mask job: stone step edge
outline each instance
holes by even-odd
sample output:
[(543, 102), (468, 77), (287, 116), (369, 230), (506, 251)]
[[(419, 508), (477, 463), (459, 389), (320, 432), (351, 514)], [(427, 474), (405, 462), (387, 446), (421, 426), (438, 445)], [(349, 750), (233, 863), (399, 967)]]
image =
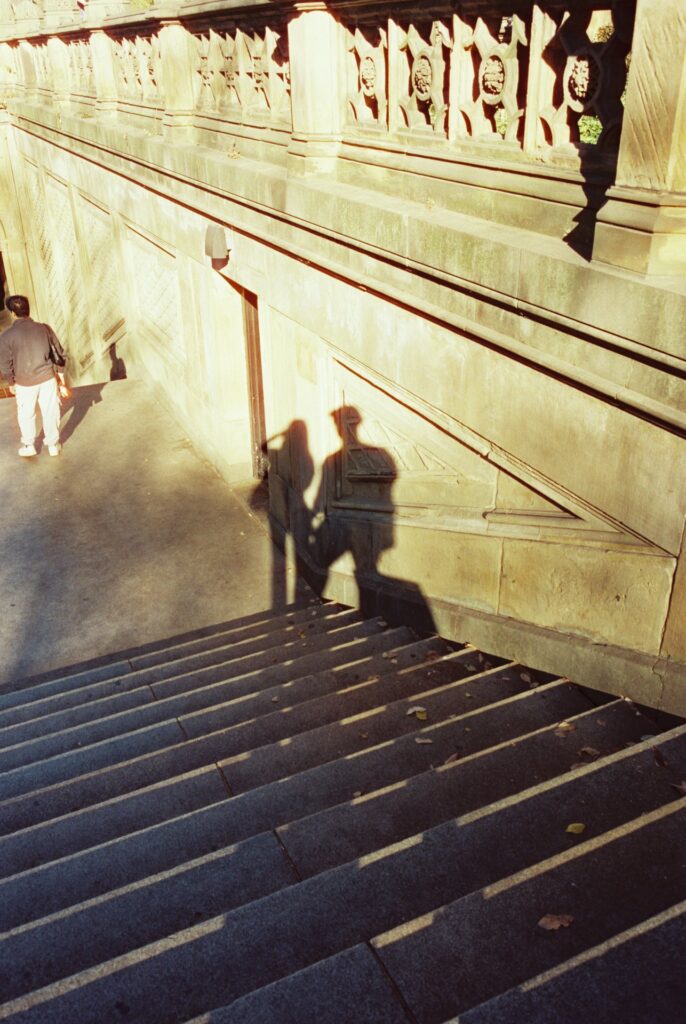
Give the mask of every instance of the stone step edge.
[[(114, 796), (97, 804), (90, 805), (57, 817), (36, 823), (0, 838), (0, 850), (2, 840), (29, 834), (61, 824), (70, 819), (75, 821), (81, 817), (105, 807), (119, 803), (153, 792), (157, 789), (172, 786), (189, 778), (216, 770), (221, 777), (221, 770), (216, 762), (167, 779), (161, 780), (146, 787)], [(5, 877), (3, 881), (41, 870), (48, 865), (55, 865), (61, 862), (76, 858), (92, 850), (105, 847), (191, 816), (209, 806), (225, 802), (221, 800), (147, 826), (114, 837), (89, 847), (84, 848)], [(551, 723), (522, 734), (514, 739), (510, 738), (492, 746), (472, 753), (449, 765), (442, 765), (414, 774), (424, 774), (428, 771), (432, 772), (459, 769), (463, 765), (480, 758), (484, 758), (494, 751), (519, 743), (557, 728), (557, 724)], [(284, 780), (295, 776), (286, 777), (268, 782), (252, 790), (246, 790), (234, 796), (227, 795), (226, 800), (250, 800), (252, 795), (271, 787), (280, 785)], [(641, 752), (655, 742), (651, 739), (622, 750), (605, 756), (613, 758)], [(575, 722), (598, 713), (598, 708), (592, 707), (573, 716), (568, 720)], [(593, 762), (565, 773), (565, 778), (571, 778), (578, 773), (583, 774), (600, 762)], [(309, 771), (317, 771), (326, 765), (333, 767), (339, 762), (347, 759), (347, 754), (342, 757), (313, 767), (297, 774), (305, 774)], [(405, 735), (394, 739), (388, 740), (367, 749), (377, 750), (384, 746), (389, 746), (405, 739)], [(660, 740), (666, 742), (678, 734), (682, 726), (660, 736)], [(375, 792), (381, 792), (397, 785), (401, 785), (403, 781), (383, 787)], [(621, 698), (612, 702), (612, 706), (621, 703)], [(328, 807), (334, 807), (339, 805), (333, 804)], [(293, 819), (299, 821), (304, 818)]]
[[(665, 804), (632, 820), (572, 846), (568, 849), (502, 878), (465, 895), (447, 906), (458, 906), (463, 900), (471, 899), (478, 893), (482, 894), (484, 900), (489, 900), (508, 890), (513, 889), (570, 862), (583, 859), (587, 854), (608, 846), (617, 839), (633, 836), (653, 824), (671, 816), (686, 812), (686, 796), (669, 801)], [(429, 926), (440, 908), (436, 908), (374, 937), (370, 940), (376, 950), (380, 950), (407, 934)]]
[[(16, 1013), (34, 1008), (86, 985), (180, 946), (188, 945), (194, 941), (223, 928), (232, 914), (244, 912), (245, 907), (218, 915), (159, 940), (144, 945), (12, 1000), (0, 1006), (0, 1020), (6, 1019)], [(574, 860), (580, 860), (588, 853), (610, 845), (614, 840), (638, 833), (654, 823), (686, 810), (686, 796), (651, 812), (529, 867), (465, 895), (447, 906), (454, 906), (479, 894), (488, 899), (507, 889), (523, 883)], [(430, 926), (440, 906), (397, 927), (368, 938), (373, 950), (377, 952), (409, 931), (417, 931)], [(274, 894), (252, 901), (251, 907), (274, 898)], [(323, 874), (332, 874), (342, 869), (335, 868)]]
[[(462, 827), (495, 815), (507, 808), (523, 804), (543, 794), (575, 784), (581, 779), (604, 771), (622, 761), (641, 756), (654, 746), (654, 740), (646, 740), (627, 748), (605, 756), (592, 763), (524, 788), (509, 796), (457, 817), (438, 822), (421, 832), (387, 844), (367, 856), (374, 859), (384, 857), (406, 847), (435, 829), (441, 828), (451, 821)], [(42, 918), (36, 918), (0, 934), (0, 942), (11, 936), (49, 923), (95, 905), (103, 904), (121, 895), (182, 873), (212, 859), (231, 852), (239, 845), (261, 835), (274, 834), (279, 839), (279, 833), (294, 823), (288, 822), (271, 829), (254, 833), (224, 847), (149, 875), (78, 903), (71, 904)], [(458, 765), (478, 757), (483, 757), (507, 743), (503, 743), (471, 755), (463, 761), (441, 766), (431, 771), (456, 769)], [(686, 723), (660, 736), (661, 743), (665, 745), (686, 736)], [(385, 791), (390, 787), (382, 788), (343, 804), (368, 799)], [(1, 880), (7, 884), (15, 879), (39, 870), (41, 866)], [(342, 862), (315, 874), (325, 874), (351, 862)], [(315, 813), (296, 820), (301, 822), (316, 817)], [(677, 803), (676, 799), (666, 801), (663, 808)], [(119, 840), (112, 840), (100, 846), (105, 848)], [(190, 812), (178, 818), (190, 818), (194, 812)], [(79, 856), (75, 854), (61, 860), (68, 860)], [(288, 845), (284, 842), (282, 845), (288, 854)], [(531, 869), (524, 869), (529, 877)], [(627, 828), (624, 824), (617, 829)], [(317, 875), (307, 875), (308, 879)]]
[(218, 632), (244, 628), (264, 622), (287, 620), (288, 616), (298, 614), (306, 618), (306, 613), (315, 609), (337, 607), (343, 611), (347, 607), (337, 602), (318, 599), (308, 603), (297, 602), (278, 610), (278, 614), (267, 610), (242, 619), (228, 620), (186, 632), (173, 635), (135, 647), (107, 653), (101, 656), (43, 672), (0, 683), (0, 697), (23, 690), (90, 673), (105, 672), (119, 665), (129, 666), (126, 670), (130, 670), (129, 660), (173, 647), (176, 640), (183, 644), (212, 637)]
[[(0, 746), (0, 755), (22, 748), (27, 748), (33, 743), (54, 736), (85, 731), (99, 723), (125, 715), (134, 716), (137, 712), (142, 715), (153, 706), (159, 706), (169, 701), (178, 700), (186, 694), (210, 691), (214, 687), (219, 687), (248, 680), (253, 676), (257, 682), (261, 674), (274, 666), (267, 666), (223, 680), (217, 680), (200, 687), (191, 687), (187, 690), (172, 694), (168, 697), (157, 696), (152, 688), (156, 683), (150, 684), (144, 683), (138, 689), (151, 689), (152, 700), (139, 705), (108, 713), (99, 717), (49, 732), (42, 732), (34, 736), (6, 746)], [(351, 639), (346, 637), (343, 643), (333, 646), (330, 650), (340, 650), (351, 644), (373, 639), (382, 636), (392, 637), (403, 634), (407, 627), (398, 627), (394, 629), (381, 629), (377, 632)], [(218, 707), (233, 700), (245, 699), (276, 687), (287, 685), (287, 683), (270, 684), (266, 688), (258, 687), (237, 697), (219, 701), (216, 705), (209, 705), (205, 708), (197, 709), (201, 712), (207, 711), (214, 707)], [(197, 712), (183, 712), (182, 717), (172, 713), (166, 718), (161, 718), (156, 724), (174, 720)], [(303, 675), (288, 680), (288, 685), (311, 677), (317, 673), (308, 672)], [(404, 644), (400, 644), (390, 650), (397, 651), (423, 641), (414, 639)], [(367, 658), (357, 658), (352, 661), (325, 671), (332, 671), (354, 665), (358, 661), (363, 661)], [(33, 722), (38, 722), (51, 716), (47, 715), (17, 723), (26, 727)], [(97, 704), (99, 700), (112, 700), (112, 694), (86, 703), (90, 706)], [(72, 708), (59, 710), (51, 713), (56, 715), (75, 710), (82, 705), (76, 705)], [(291, 660), (291, 665), (296, 669), (301, 657)], [(308, 651), (302, 654), (302, 658), (318, 652)], [(114, 734), (123, 737), (129, 733)], [(0, 740), (4, 730), (0, 728)], [(130, 728), (130, 734), (138, 730)], [(4, 727), (10, 730), (14, 725)], [(172, 677), (178, 679), (184, 677)], [(168, 680), (160, 680), (164, 683)]]
[(518, 991), (526, 992), (534, 990), (569, 973), (579, 967), (597, 960), (606, 954), (625, 945), (635, 939), (642, 937), (668, 923), (686, 915), (686, 901), (681, 901), (661, 912), (648, 918), (600, 943), (589, 948), (546, 971), (534, 976), (523, 983), (477, 1005), (446, 1022), (446, 1024), (468, 1024), (474, 1011), (484, 1012), (491, 1006), (495, 1007), (499, 1001)]
[[(173, 658), (168, 661), (160, 661), (149, 667), (135, 668), (129, 661), (117, 663), (118, 671), (111, 675), (94, 678), (87, 674), (84, 678), (79, 674), (61, 677), (42, 683), (38, 687), (41, 691), (27, 700), (3, 703), (1, 697), (14, 697), (14, 691), (7, 691), (0, 695), (0, 714), (7, 711), (28, 707), (41, 701), (69, 694), (77, 694), (80, 690), (126, 679), (130, 681), (137, 676), (143, 677), (145, 673), (149, 673), (165, 665), (173, 665), (178, 661), (184, 661), (182, 657), (178, 659)], [(181, 677), (186, 674), (203, 671), (203, 668), (214, 668), (254, 656), (255, 652), (235, 658), (220, 659), (200, 669), (190, 669), (186, 672), (175, 673), (157, 680), (142, 680), (140, 686), (150, 685)], [(339, 616), (351, 616), (353, 621), (345, 624), (351, 626), (369, 621), (360, 617), (356, 609), (341, 609), (328, 616), (324, 616), (318, 620), (325, 623), (330, 619), (334, 620)], [(52, 687), (57, 683), (68, 683), (74, 680), (78, 681), (76, 685), (59, 688), (51, 692), (42, 692), (45, 688)], [(17, 691), (17, 696), (24, 697), (34, 691), (30, 689)], [(336, 630), (325, 630), (315, 635), (324, 636)], [(223, 648), (212, 648), (210, 652), (219, 655)], [(127, 690), (137, 689), (137, 686), (127, 686)], [(385, 623), (385, 619), (380, 616), (375, 618)], [(197, 655), (191, 654), (183, 657), (193, 657)], [(225, 650), (230, 650), (229, 644)]]
[[(35, 796), (66, 785), (72, 785), (82, 780), (94, 777), (111, 769), (120, 769), (132, 763), (195, 743), (200, 743), (213, 736), (228, 733), (235, 729), (248, 727), (258, 719), (262, 720), (272, 715), (279, 715), (283, 709), (277, 709), (229, 726), (213, 729), (197, 737), (188, 738), (183, 728), (182, 719), (175, 716), (163, 722), (152, 724), (131, 732), (101, 740), (65, 753), (61, 753), (34, 763), (20, 766), (3, 773), (2, 779), (9, 779), (16, 773), (26, 773), (37, 766), (74, 756), (105, 745), (124, 740), (129, 737), (176, 723), (180, 731), (181, 737), (177, 743), (167, 744), (133, 757), (78, 774), (48, 785), (7, 796), (0, 800), (0, 810), (16, 801), (24, 800), (31, 795)], [(449, 684), (444, 684), (425, 690), (418, 691), (409, 698), (403, 698), (383, 706), (387, 708), (406, 703), (408, 699), (412, 700), (444, 690), (446, 686), (467, 683), (474, 685), (482, 676), (493, 674), (514, 663), (506, 663), (506, 665), (492, 668)], [(477, 708), (451, 720), (459, 722), (462, 718), (479, 713), (487, 708), (494, 708), (513, 699), (519, 699), (523, 696), (528, 696), (532, 691), (525, 691), (481, 708)], [(543, 684), (537, 689), (570, 685), (566, 679), (562, 679)], [(219, 762), (221, 773), (221, 765), (228, 764), (235, 760), (244, 760), (245, 753), (228, 756)], [(304, 736), (318, 728), (325, 728), (339, 723), (332, 722), (293, 734), (293, 736)], [(251, 753), (264, 748), (282, 744), (284, 740), (276, 740), (251, 749)], [(337, 692), (341, 693), (359, 686), (374, 684), (377, 680), (367, 680), (361, 683), (356, 683)], [(363, 712), (359, 712), (351, 716), (352, 720), (364, 717), (378, 709), (374, 707)], [(453, 660), (462, 652), (452, 652), (443, 656), (447, 660)], [(332, 695), (328, 694), (323, 696), (313, 697), (311, 701), (325, 700)], [(285, 685), (281, 683), (265, 689), (265, 693)], [(413, 641), (396, 649), (413, 646), (419, 641)], [(443, 720), (431, 724), (428, 728), (434, 728), (442, 723)], [(226, 786), (231, 789), (230, 783), (222, 773)], [(298, 706), (310, 703), (310, 701), (302, 701)], [(346, 722), (349, 718), (342, 718), (339, 722)], [(300, 678), (306, 679), (310, 673)], [(336, 666), (339, 670), (344, 666)]]

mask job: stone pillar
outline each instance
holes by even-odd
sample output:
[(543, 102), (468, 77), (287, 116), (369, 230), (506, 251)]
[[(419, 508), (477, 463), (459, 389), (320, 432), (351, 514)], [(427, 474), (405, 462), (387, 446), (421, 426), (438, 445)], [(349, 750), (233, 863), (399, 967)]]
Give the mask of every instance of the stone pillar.
[(103, 30), (96, 30), (90, 34), (90, 44), (97, 101), (96, 105), (98, 110), (104, 112), (116, 111), (118, 95), (114, 60), (115, 60), (112, 41)]
[(615, 186), (607, 192), (608, 202), (600, 212), (596, 229), (593, 259), (625, 268), (644, 274), (679, 275), (686, 273), (686, 5), (683, 0), (639, 0), (638, 4)]
[(292, 113), (292, 134), (289, 149), (289, 170), (295, 173), (320, 173), (332, 170), (339, 150), (344, 118), (344, 90), (342, 86), (344, 71), (344, 53), (339, 25), (323, 3), (300, 4), (295, 8), (300, 12), (288, 25)]
[(159, 32), (161, 67), (161, 84), (164, 101), (163, 130), (165, 136), (176, 142), (193, 141), (193, 114), (195, 103), (195, 70), (197, 59), (193, 37), (178, 20), (163, 22)]

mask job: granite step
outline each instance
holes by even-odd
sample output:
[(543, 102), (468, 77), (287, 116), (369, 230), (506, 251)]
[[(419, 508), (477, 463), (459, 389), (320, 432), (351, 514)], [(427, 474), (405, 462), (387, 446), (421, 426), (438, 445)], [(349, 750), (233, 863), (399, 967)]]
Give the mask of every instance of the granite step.
[[(512, 848), (530, 840), (502, 828), (500, 855), (508, 854), (500, 874), (465, 896), (394, 928), (375, 938), (372, 945), (419, 1024), (439, 1024), (571, 959), (681, 902), (686, 898), (686, 798), (682, 797), (594, 837), (553, 855), (549, 838), (540, 852), (541, 860), (506, 876)], [(483, 854), (477, 843), (460, 858), (460, 872)], [(626, 789), (606, 803), (605, 811), (617, 809), (629, 795)], [(567, 809), (558, 807), (554, 827), (564, 835)], [(564, 925), (547, 931), (539, 923), (550, 914)]]
[[(252, 672), (196, 690), (192, 689), (145, 707), (126, 712), (49, 737), (40, 737), (0, 753), (0, 762), (5, 772), (0, 778), (0, 800), (62, 781), (158, 749), (171, 746), (189, 736), (180, 723), (181, 716), (197, 707), (212, 706), (233, 697), (240, 700), (252, 696), (263, 685), (273, 689), (280, 681), (307, 675), (314, 669), (322, 672), (341, 661), (354, 660), (412, 640), (413, 634), (405, 626), (396, 631), (386, 630), (375, 620), (341, 630), (340, 647), (331, 642), (329, 648), (314, 656), (308, 653), (284, 666), (274, 666), (272, 671)], [(53, 746), (67, 746), (51, 755), (48, 750)], [(10, 767), (14, 759), (20, 762), (16, 767)], [(270, 703), (266, 710), (274, 711)]]
[[(0, 744), (6, 737), (5, 729), (24, 723), (31, 723), (61, 710), (89, 706), (98, 699), (147, 688), (154, 682), (171, 677), (181, 677), (186, 683), (186, 687), (196, 685), (196, 679), (205, 683), (247, 673), (288, 658), (288, 652), (300, 648), (311, 651), (327, 646), (325, 634), (363, 621), (355, 611), (338, 611), (313, 619), (310, 612), (304, 621), (274, 630), (265, 638), (216, 647), (202, 653), (195, 653), (174, 659), (168, 658), (151, 666), (140, 668), (129, 667), (128, 672), (119, 674), (115, 680), (108, 679), (87, 684), (85, 688), (73, 684), (73, 679), (66, 680), (69, 685), (59, 689), (57, 679), (48, 684), (43, 684), (31, 694), (24, 694), (29, 698), (0, 712)], [(45, 685), (55, 688), (55, 692), (45, 693)]]
[[(461, 1014), (447, 1024), (528, 1024), (549, 1019), (551, 1007), (555, 1008), (555, 1024), (585, 1024), (602, 1019), (626, 1024), (673, 1023), (686, 1003), (686, 973), (683, 969), (683, 954), (686, 947), (686, 901), (681, 903), (619, 934), (513, 989)], [(216, 1010), (212, 1015), (212, 1024), (230, 1024)]]
[[(113, 877), (122, 883), (136, 880), (142, 864), (149, 870), (157, 864), (159, 871), (173, 866), (181, 855), (195, 856), (282, 823), (298, 805), (295, 801), (294, 780), (284, 780), (289, 798), (283, 799), (284, 782), (275, 786), (272, 802), (256, 799), (252, 822), (249, 807), (237, 814), (237, 805), (246, 804), (245, 798), (224, 801), (164, 825), (123, 838), (106, 834), (105, 847), (80, 856), (68, 856), (69, 848), (63, 849), (54, 839), (49, 850), (55, 856), (66, 855), (66, 861), (26, 871), (22, 878), (0, 884), (0, 928), (8, 928), (24, 922), (40, 907), (47, 913), (68, 905), (70, 894), (84, 898), (99, 894)], [(429, 672), (432, 687), (438, 682), (447, 685), (464, 667), (456, 654), (453, 659), (412, 668), (353, 688), (339, 695), (341, 700), (373, 702), (412, 693)], [(516, 692), (518, 673), (492, 670), (476, 684), (478, 701), (485, 703), (494, 695), (500, 697), (511, 689)], [(323, 790), (322, 799), (326, 802), (336, 798), (336, 791), (328, 787)], [(0, 855), (8, 860), (8, 839), (0, 842)], [(317, 783), (315, 779), (308, 786), (310, 808)], [(97, 843), (97, 825), (93, 824), (90, 830)], [(31, 847), (31, 857), (36, 858), (36, 843)]]
[(248, 635), (266, 636), (274, 629), (285, 629), (295, 624), (309, 621), (314, 615), (326, 617), (344, 609), (339, 605), (316, 602), (293, 606), (281, 613), (260, 612), (248, 617), (249, 621), (245, 627), (241, 625), (242, 620), (219, 624), (172, 637), (127, 651), (105, 656), (84, 664), (36, 675), (12, 682), (0, 684), (0, 725), (5, 723), (4, 715), (11, 710), (60, 694), (66, 696), (69, 692), (107, 681), (114, 683), (118, 677), (131, 674), (133, 668), (145, 668), (159, 663), (174, 660), (176, 651), (192, 653), (212, 648), (212, 644), (223, 637), (243, 639)]
[[(456, 1011), (455, 998), (466, 987), (491, 996), (494, 983), (503, 991), (509, 979), (526, 969), (533, 974), (604, 938), (603, 932), (629, 927), (665, 909), (686, 888), (686, 798), (678, 799), (653, 758), (653, 770), (636, 773), (635, 784), (622, 800), (604, 784), (602, 766), (591, 767), (571, 781), (577, 800), (588, 799), (590, 841), (567, 833), (568, 809), (553, 786), (547, 786), (455, 822), (450, 822), (367, 857), (326, 872), (38, 990), (0, 1008), (0, 1019), (51, 1024), (92, 1020), (94, 1006), (105, 1020), (116, 1019), (121, 1007), (140, 1024), (166, 1024), (214, 1009), (375, 936), (372, 946), (418, 1021), (437, 1023)], [(562, 911), (572, 900), (580, 926), (549, 934), (536, 928), (542, 914)], [(666, 851), (668, 871), (658, 857), (645, 864), (644, 849)], [(595, 823), (595, 813), (611, 817)]]
[[(61, 713), (54, 724), (56, 732), (45, 733), (46, 719), (40, 721), (41, 733), (0, 750), (0, 771), (8, 771), (78, 749), (158, 723), (175, 719), (201, 709), (205, 709), (242, 699), (245, 706), (249, 707), (249, 699), (259, 703), (261, 675), (252, 672), (163, 699), (156, 699), (150, 690), (150, 702), (144, 706), (122, 711), (112, 710), (110, 697), (103, 717), (92, 716), (88, 722), (71, 725), (72, 711)], [(413, 635), (406, 629), (384, 630), (379, 621), (371, 621), (337, 630), (330, 635), (330, 651), (341, 649), (341, 657), (353, 656), (362, 651), (368, 656), (378, 650), (383, 652)], [(298, 679), (298, 660), (290, 666), (290, 675), (296, 677), (288, 685), (286, 696), (297, 702), (299, 693), (316, 692), (317, 681), (325, 677), (326, 671)], [(360, 646), (357, 642), (367, 638), (368, 642)], [(34, 723), (28, 723), (21, 728), (28, 729)], [(310, 681), (308, 686), (302, 681), (306, 678)]]
[[(0, 803), (0, 828), (5, 834), (168, 778), (217, 762), (233, 794), (242, 791), (406, 733), (414, 733), (422, 723), (408, 713), (410, 705), (402, 701), (294, 735), (288, 735), (293, 721), (288, 712), (280, 711), (191, 740), (166, 747), (108, 766), (99, 764), (88, 773), (67, 778), (44, 787), (31, 789), (39, 768), (44, 778), (49, 772), (60, 773), (64, 766), (49, 762), (8, 773), (0, 781), (0, 787), (6, 794), (12, 785), (16, 794)], [(421, 732), (432, 742), (426, 746), (411, 742), (414, 749), (405, 753), (412, 762), (419, 751), (431, 751), (432, 763), (455, 752), (457, 742), (466, 752), (491, 745), (503, 738), (579, 712), (588, 706), (587, 700), (565, 680), (542, 685), (537, 690), (514, 696), (482, 711), (477, 722), (470, 722), (475, 711), (452, 719), (444, 694), (421, 695), (430, 715), (434, 704), (447, 719)], [(171, 729), (175, 722), (125, 736), (121, 743), (152, 743), (157, 739), (154, 730)], [(101, 746), (111, 747), (116, 741), (106, 741), (84, 751), (90, 761), (101, 761)], [(254, 745), (258, 729), (263, 746)], [(456, 692), (457, 701), (468, 691)], [(25, 785), (26, 792), (15, 791)]]

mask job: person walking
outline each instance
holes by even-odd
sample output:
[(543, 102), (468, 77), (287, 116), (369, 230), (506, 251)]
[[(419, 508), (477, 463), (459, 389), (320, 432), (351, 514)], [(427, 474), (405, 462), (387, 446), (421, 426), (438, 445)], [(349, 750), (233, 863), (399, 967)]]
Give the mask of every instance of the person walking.
[(50, 457), (60, 454), (60, 396), (67, 397), (69, 393), (64, 380), (64, 374), (54, 360), (61, 360), (64, 366), (65, 353), (52, 328), (31, 318), (29, 301), (25, 296), (11, 295), (4, 302), (14, 321), (0, 336), (0, 373), (8, 381), (10, 392), (16, 396), (17, 416), (21, 438), (20, 457), (31, 457), (37, 454), (35, 444), (37, 431), (36, 418), (36, 406), (40, 406), (45, 440)]

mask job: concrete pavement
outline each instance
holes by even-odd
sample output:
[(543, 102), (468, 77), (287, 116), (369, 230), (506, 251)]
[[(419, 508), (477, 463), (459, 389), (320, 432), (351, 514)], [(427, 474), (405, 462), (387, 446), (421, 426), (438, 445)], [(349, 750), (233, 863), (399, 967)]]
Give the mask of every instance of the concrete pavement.
[(33, 459), (19, 459), (14, 400), (0, 400), (0, 473), (2, 501), (0, 531), (0, 684), (264, 609), (282, 606), (288, 595), (284, 564), (261, 526), (208, 463), (204, 462), (155, 396), (155, 389), (139, 381), (126, 380), (75, 389), (73, 398), (65, 403), (62, 428), (64, 447), (59, 458), (50, 458), (45, 450)]

